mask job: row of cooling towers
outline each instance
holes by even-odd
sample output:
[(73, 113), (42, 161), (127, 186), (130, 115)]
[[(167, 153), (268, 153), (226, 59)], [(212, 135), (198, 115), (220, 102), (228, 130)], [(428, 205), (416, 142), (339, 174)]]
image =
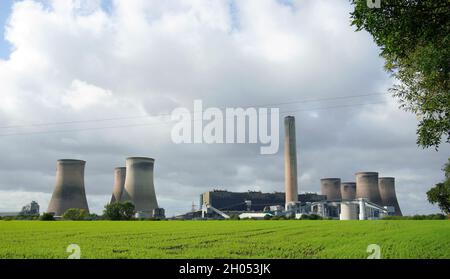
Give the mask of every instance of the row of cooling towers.
[(393, 207), (395, 211), (394, 215), (402, 216), (402, 214), (397, 199), (395, 189), (395, 178), (391, 177), (379, 177), (378, 172), (359, 172), (355, 174), (356, 178), (356, 182), (345, 182), (341, 183), (341, 178), (325, 178), (321, 179), (321, 191), (322, 195), (326, 195), (328, 201), (348, 201), (363, 198), (368, 200), (368, 201), (381, 206)]
[[(133, 203), (137, 212), (146, 217), (152, 217), (153, 211), (158, 208), (153, 179), (154, 159), (145, 157), (130, 157), (126, 159), (126, 167), (119, 167), (114, 170), (114, 179), (113, 194), (110, 202), (121, 201), (129, 201)], [(89, 211), (85, 190), (84, 177), (84, 173), (86, 162), (82, 160), (63, 159), (57, 161), (56, 174), (56, 182), (54, 190), (47, 212), (52, 213), (56, 216), (62, 216), (67, 209), (72, 208), (77, 208)]]

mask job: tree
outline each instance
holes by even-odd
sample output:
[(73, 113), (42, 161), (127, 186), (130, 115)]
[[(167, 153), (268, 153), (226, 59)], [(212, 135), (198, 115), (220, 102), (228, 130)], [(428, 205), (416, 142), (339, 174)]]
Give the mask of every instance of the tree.
[(44, 212), (40, 217), (40, 220), (43, 221), (53, 221), (55, 220), (53, 214)]
[(370, 8), (365, 0), (350, 0), (356, 6), (351, 14), (352, 24), (357, 27), (357, 31), (365, 30), (371, 34), (375, 42), (382, 49), (380, 54), (385, 60), (385, 69), (401, 82), (390, 89), (391, 93), (400, 100), (401, 108), (416, 114), (419, 122), (417, 130), (417, 144), (424, 148), (434, 146), (437, 151), (443, 137), (446, 137), (446, 143), (450, 142), (450, 5), (450, 1), (424, 0), (381, 0), (381, 8)]
[(446, 214), (450, 214), (450, 157), (447, 162), (444, 166), (443, 170), (445, 174), (445, 180), (442, 182), (437, 184), (427, 192), (427, 196), (429, 203), (433, 204), (437, 203), (440, 209)]
[(105, 219), (114, 220), (128, 220), (132, 219), (135, 213), (135, 206), (130, 202), (116, 202), (105, 205), (104, 216)]
[(84, 209), (74, 208), (70, 208), (66, 210), (62, 217), (65, 220), (76, 220), (74, 221), (84, 220), (88, 215), (87, 211)]

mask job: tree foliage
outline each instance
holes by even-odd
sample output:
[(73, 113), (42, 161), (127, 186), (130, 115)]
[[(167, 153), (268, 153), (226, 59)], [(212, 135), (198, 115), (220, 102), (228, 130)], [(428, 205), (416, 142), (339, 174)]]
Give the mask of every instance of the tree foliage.
[(434, 147), (438, 149), (443, 137), (450, 143), (450, 1), (424, 0), (381, 0), (381, 8), (369, 8), (366, 0), (351, 0), (355, 7), (351, 15), (352, 25), (356, 26), (357, 31), (365, 30), (373, 36), (375, 42), (382, 49), (380, 54), (385, 60), (385, 69), (400, 81), (389, 90), (400, 100), (402, 108), (416, 114), (419, 122), (417, 132), (417, 144), (423, 147)]
[(450, 214), (450, 158), (449, 158), (443, 169), (445, 174), (445, 178), (443, 182), (437, 184), (427, 192), (428, 201), (433, 204), (437, 203), (439, 207), (445, 214)]
[(66, 210), (62, 217), (65, 220), (72, 220), (76, 221), (85, 220), (88, 216), (88, 214), (86, 210), (77, 208), (70, 208)]
[(112, 220), (128, 220), (132, 219), (135, 213), (135, 206), (130, 202), (116, 202), (105, 205), (105, 207), (103, 216), (105, 219)]
[(53, 215), (52, 213), (48, 213), (44, 212), (40, 217), (40, 220), (43, 221), (53, 221), (55, 220)]

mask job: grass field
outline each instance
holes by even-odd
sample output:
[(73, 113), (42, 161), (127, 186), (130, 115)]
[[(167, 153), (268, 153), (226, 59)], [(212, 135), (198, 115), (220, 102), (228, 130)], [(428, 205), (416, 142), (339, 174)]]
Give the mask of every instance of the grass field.
[(67, 221), (50, 222), (36, 221), (0, 221), (0, 258), (67, 258), (66, 246), (73, 243), (81, 246), (81, 258), (367, 258), (366, 248), (370, 244), (378, 244), (381, 248), (381, 258), (450, 258), (450, 221), (312, 221), (281, 220), (277, 221), (164, 221), (156, 222), (146, 221), (122, 222), (100, 221), (73, 222)]

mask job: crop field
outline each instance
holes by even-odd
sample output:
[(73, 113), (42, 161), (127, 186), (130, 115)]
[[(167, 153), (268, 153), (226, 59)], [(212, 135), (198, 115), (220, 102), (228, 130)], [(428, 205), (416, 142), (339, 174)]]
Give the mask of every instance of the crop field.
[(450, 258), (450, 221), (412, 221), (403, 220), (391, 221), (341, 221), (274, 220), (270, 221), (115, 221), (58, 221), (54, 222), (34, 221), (0, 221), (0, 258), (66, 258), (70, 255), (65, 251), (69, 244), (78, 244), (81, 250), (81, 258), (300, 258), (367, 258), (369, 254), (366, 250), (369, 244), (378, 244), (381, 249), (381, 258)]

